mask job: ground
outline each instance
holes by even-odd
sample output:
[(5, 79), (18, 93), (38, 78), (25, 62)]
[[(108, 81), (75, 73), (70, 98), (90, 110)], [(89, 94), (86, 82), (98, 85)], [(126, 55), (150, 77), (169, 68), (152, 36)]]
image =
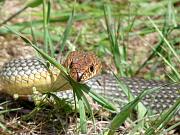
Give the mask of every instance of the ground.
[[(103, 5), (110, 5), (112, 12), (112, 18), (111, 22), (114, 28), (120, 26), (119, 32), (115, 33), (119, 36), (118, 43), (121, 54), (121, 65), (126, 69), (124, 73), (127, 76), (136, 76), (149, 79), (164, 80), (171, 80), (179, 81), (177, 77), (173, 74), (174, 72), (166, 62), (158, 55), (153, 55), (149, 61), (148, 58), (153, 51), (153, 48), (161, 44), (167, 44), (163, 39), (167, 39), (169, 43), (173, 45), (173, 48), (179, 57), (180, 42), (178, 38), (180, 34), (178, 27), (179, 18), (178, 17), (179, 9), (178, 7), (179, 3), (175, 1), (170, 2), (162, 1), (153, 1), (149, 3), (141, 1), (139, 3), (135, 1), (129, 2), (118, 0), (106, 2), (102, 1), (98, 2), (80, 1), (75, 2), (67, 1), (53, 0), (51, 3), (51, 17), (52, 19), (48, 25), (48, 28), (53, 45), (54, 53), (53, 55), (59, 60), (62, 54), (65, 58), (67, 53), (75, 49), (77, 50), (94, 51), (103, 63), (103, 69), (106, 71), (112, 70), (116, 73), (119, 73), (113, 59), (114, 55), (112, 52), (112, 45), (109, 41), (108, 34), (106, 30), (106, 23), (103, 9)], [(2, 123), (8, 130), (1, 129), (2, 134), (18, 134), (22, 132), (39, 134), (45, 132), (48, 134), (54, 134), (58, 131), (59, 134), (66, 132), (69, 134), (79, 133), (78, 122), (78, 115), (71, 110), (67, 110), (64, 112), (59, 112), (59, 108), (55, 108), (51, 106), (46, 106), (40, 111), (30, 120), (21, 120), (22, 115), (27, 114), (33, 109), (34, 105), (28, 102), (31, 106), (27, 105), (25, 101), (19, 105), (19, 101), (16, 102), (14, 101), (8, 105), (11, 109), (13, 108), (24, 107), (23, 111), (7, 112), (0, 116)], [(32, 40), (31, 27), (33, 28), (37, 42), (40, 48), (44, 48), (45, 41), (44, 38), (43, 15), (43, 7), (42, 4), (33, 8), (28, 8), (8, 22), (6, 25), (19, 32), (20, 32)], [(4, 28), (5, 24), (0, 25), (0, 67), (6, 62), (14, 58), (35, 56), (38, 53), (30, 46), (29, 46), (20, 38), (8, 31)], [(1, 4), (0, 23), (24, 7), (25, 3), (19, 0), (9, 1), (5, 1), (0, 3)], [(161, 54), (170, 61), (170, 62), (177, 70), (179, 72), (180, 65), (175, 54), (171, 52), (167, 46), (163, 46), (164, 50), (160, 49)], [(67, 25), (68, 19), (74, 7), (75, 9), (75, 18), (69, 35), (62, 53), (61, 50), (63, 42), (62, 39), (64, 35), (64, 31)], [(101, 133), (108, 124), (110, 118), (97, 116), (96, 123), (98, 133)], [(118, 129), (120, 133), (128, 132), (131, 127), (128, 122)], [(154, 27), (150, 20), (153, 20), (157, 27), (164, 32), (165, 37), (161, 37), (159, 32)], [(88, 125), (89, 129), (87, 134), (91, 134), (94, 130), (92, 121), (88, 120)], [(137, 71), (147, 59), (147, 64), (137, 73)], [(1, 109), (6, 109), (3, 107), (0, 105)], [(118, 31), (118, 27), (114, 29)], [(127, 51), (126, 53), (123, 49)], [(43, 116), (41, 115), (45, 112)]]

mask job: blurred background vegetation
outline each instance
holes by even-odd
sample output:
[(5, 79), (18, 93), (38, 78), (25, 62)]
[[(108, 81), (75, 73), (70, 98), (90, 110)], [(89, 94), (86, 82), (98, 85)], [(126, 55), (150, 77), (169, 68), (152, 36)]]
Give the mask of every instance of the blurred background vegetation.
[[(6, 38), (6, 42), (11, 39), (13, 46), (17, 46), (24, 43), (16, 43), (17, 39), (12, 36), (8, 29), (4, 28), (3, 26), (7, 25), (16, 31), (20, 32), (31, 39), (52, 56), (58, 57), (60, 55), (65, 55), (68, 51), (77, 50), (93, 51), (99, 56), (105, 66), (123, 76), (139, 76), (147, 78), (162, 79), (169, 78), (177, 81), (179, 78), (179, 71), (177, 70), (179, 66), (179, 26), (180, 18), (178, 15), (180, 9), (178, 0), (151, 1), (135, 0), (126, 1), (122, 0), (102, 1), (83, 0), (71, 1), (56, 0), (46, 1), (41, 0), (33, 1), (24, 1), (24, 2), (16, 0), (12, 1), (1, 0), (1, 26), (0, 33), (5, 39), (1, 41), (1, 45)], [(32, 39), (32, 29), (33, 31), (35, 39)]]

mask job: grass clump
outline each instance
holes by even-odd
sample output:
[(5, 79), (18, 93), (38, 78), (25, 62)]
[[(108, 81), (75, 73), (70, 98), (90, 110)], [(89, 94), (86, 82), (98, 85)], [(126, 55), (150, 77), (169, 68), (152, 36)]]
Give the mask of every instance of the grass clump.
[[(92, 111), (87, 99), (84, 97), (84, 93), (87, 93), (103, 106), (110, 110), (115, 110), (114, 107), (101, 97), (97, 96), (90, 88), (85, 85), (78, 84), (71, 79), (64, 68), (56, 61), (54, 59), (75, 49), (78, 50), (94, 51), (102, 60), (104, 65), (117, 74), (117, 79), (120, 77), (129, 77), (140, 76), (149, 79), (156, 79), (163, 80), (167, 79), (178, 82), (180, 77), (179, 72), (179, 52), (178, 48), (179, 42), (179, 24), (178, 26), (179, 18), (176, 12), (179, 11), (177, 0), (165, 1), (151, 1), (153, 2), (139, 1), (118, 2), (90, 1), (78, 2), (60, 1), (40, 1), (32, 1), (17, 12), (6, 20), (1, 22), (1, 26), (14, 19), (18, 18), (18, 16), (27, 14), (26, 10), (30, 8), (39, 9), (41, 10), (35, 12), (32, 10), (31, 15), (32, 19), (28, 22), (25, 18), (21, 23), (14, 21), (8, 25), (8, 29), (3, 27), (0, 28), (0, 34), (8, 36), (8, 34), (12, 31), (24, 40), (28, 44), (29, 44), (47, 60), (53, 65), (57, 67), (72, 86), (80, 109), (80, 125), (77, 129), (77, 133), (88, 133), (88, 124), (85, 110), (88, 110), (91, 120), (95, 121)], [(167, 123), (173, 116), (179, 107), (179, 100), (166, 112), (161, 114), (159, 119), (152, 126), (151, 122), (147, 123), (142, 122), (146, 117), (147, 110), (139, 104), (141, 100), (150, 90), (143, 91), (140, 95), (135, 98), (128, 88), (122, 87), (129, 99), (129, 103), (125, 105), (121, 112), (117, 114), (113, 120), (109, 125), (109, 130), (103, 134), (113, 134), (128, 118), (131, 112), (138, 103), (138, 108), (143, 110), (138, 111), (138, 122), (133, 125), (134, 128), (129, 132), (132, 134), (138, 132), (142, 129), (146, 134), (163, 133), (165, 132), (161, 129), (166, 127)], [(58, 112), (60, 108), (57, 107), (55, 112), (50, 112), (50, 114)], [(32, 42), (26, 37), (28, 36), (32, 38)], [(38, 42), (43, 43), (43, 46), (39, 45)], [(171, 129), (177, 126), (179, 124), (175, 124)], [(3, 129), (5, 125), (0, 125)], [(121, 86), (124, 85), (117, 81)], [(44, 106), (39, 107), (43, 110)]]

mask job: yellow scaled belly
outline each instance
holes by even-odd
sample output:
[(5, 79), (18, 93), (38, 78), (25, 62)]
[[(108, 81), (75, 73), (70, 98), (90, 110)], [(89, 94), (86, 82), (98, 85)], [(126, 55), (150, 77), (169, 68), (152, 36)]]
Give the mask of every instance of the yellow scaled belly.
[(37, 58), (30, 58), (26, 59), (19, 59), (13, 60), (5, 64), (0, 71), (0, 84), (2, 85), (3, 89), (4, 92), (9, 94), (11, 95), (15, 94), (24, 95), (29, 95), (33, 93), (33, 89), (35, 89), (40, 92), (42, 93), (47, 92), (58, 90), (65, 90), (70, 88), (70, 87), (67, 82), (63, 77), (59, 75), (61, 73), (56, 68), (52, 67), (47, 67), (47, 65), (41, 60)]

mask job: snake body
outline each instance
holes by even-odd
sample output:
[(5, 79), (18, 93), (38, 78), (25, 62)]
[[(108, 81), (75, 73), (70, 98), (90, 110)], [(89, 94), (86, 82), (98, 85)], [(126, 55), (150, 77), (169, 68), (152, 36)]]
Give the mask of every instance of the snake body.
[[(38, 91), (43, 92), (52, 91), (51, 87), (60, 88), (60, 85), (62, 89), (67, 91), (62, 91), (58, 93), (58, 96), (62, 98), (69, 98), (69, 99), (73, 98), (73, 94), (71, 90), (67, 90), (71, 87), (65, 85), (66, 81), (59, 77), (59, 72), (56, 68), (52, 67), (48, 67), (46, 63), (41, 60), (37, 58), (29, 58), (27, 59), (16, 59), (11, 61), (7, 63), (1, 68), (0, 73), (0, 83), (3, 87), (4, 92), (11, 94), (18, 94), (23, 95), (32, 94), (32, 88), (35, 87)], [(73, 59), (77, 52), (70, 54), (64, 65), (70, 69), (71, 74), (74, 79), (80, 82), (86, 80), (86, 78), (90, 72), (94, 75), (90, 75), (90, 79), (86, 84), (93, 89), (99, 94), (105, 97), (109, 100), (117, 104), (120, 109), (127, 100), (127, 96), (123, 93), (121, 88), (120, 88), (116, 78), (112, 75), (108, 74), (99, 75), (95, 77), (92, 77), (96, 74), (101, 71), (97, 71), (96, 68), (100, 68), (101, 65), (96, 61), (94, 62), (96, 58), (94, 55), (90, 54), (91, 58), (83, 53), (80, 54), (80, 58), (75, 58), (75, 60), (70, 60)], [(133, 95), (137, 96), (143, 90), (147, 88), (151, 88), (160, 87), (160, 90), (150, 95), (148, 95), (143, 99), (142, 103), (149, 108), (155, 113), (159, 113), (173, 105), (180, 96), (179, 92), (180, 90), (180, 84), (174, 84), (166, 82), (160, 81), (146, 80), (138, 78), (120, 78), (120, 80), (126, 84), (130, 89)], [(77, 66), (83, 66), (83, 69), (79, 69)], [(180, 117), (180, 112), (179, 110), (177, 116)], [(79, 61), (85, 64), (79, 65)], [(80, 72), (83, 70), (83, 73)], [(87, 66), (87, 68), (84, 67)]]

